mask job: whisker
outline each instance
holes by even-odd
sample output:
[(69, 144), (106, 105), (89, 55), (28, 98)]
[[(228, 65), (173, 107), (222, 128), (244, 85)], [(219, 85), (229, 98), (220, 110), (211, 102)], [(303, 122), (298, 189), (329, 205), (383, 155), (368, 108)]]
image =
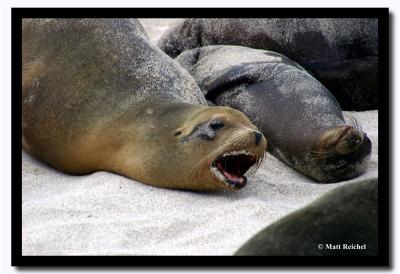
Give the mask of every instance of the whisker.
[(360, 132), (362, 132), (362, 126), (358, 120), (359, 119), (357, 119), (352, 115), (350, 115), (349, 118), (349, 125), (353, 126), (353, 128)]
[(335, 154), (335, 150), (333, 148), (331, 149), (320, 150), (318, 151), (314, 150), (310, 152), (310, 158), (313, 159), (325, 159), (329, 157), (334, 155)]
[(263, 156), (262, 156), (256, 160), (255, 164), (252, 166), (250, 168), (246, 173), (250, 174), (247, 176), (251, 176), (257, 172), (260, 167), (260, 166), (262, 162), (265, 158), (265, 154), (267, 153), (264, 153)]
[(184, 179), (185, 181), (191, 179), (196, 168), (201, 164), (203, 160), (210, 156), (210, 154), (208, 154), (205, 156), (196, 163), (188, 172), (185, 176)]

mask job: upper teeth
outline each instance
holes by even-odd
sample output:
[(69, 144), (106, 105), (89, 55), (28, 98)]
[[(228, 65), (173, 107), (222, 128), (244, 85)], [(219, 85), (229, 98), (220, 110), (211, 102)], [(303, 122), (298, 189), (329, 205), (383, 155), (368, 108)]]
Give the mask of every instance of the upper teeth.
[(228, 152), (222, 155), (222, 157), (230, 156), (235, 155), (249, 155), (253, 156), (254, 155), (248, 152), (249, 151), (242, 150), (240, 151), (234, 151)]

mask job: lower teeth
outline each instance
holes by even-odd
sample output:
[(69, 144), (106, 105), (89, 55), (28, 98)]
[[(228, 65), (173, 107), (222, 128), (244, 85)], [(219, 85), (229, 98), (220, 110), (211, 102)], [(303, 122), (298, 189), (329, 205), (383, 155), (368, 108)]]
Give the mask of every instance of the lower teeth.
[[(224, 171), (220, 171), (216, 166), (212, 166), (211, 170), (213, 171), (213, 172), (218, 178), (219, 179), (224, 182), (228, 185), (230, 186), (234, 186), (238, 184), (243, 184), (245, 179), (246, 178), (240, 177), (232, 178), (234, 177), (228, 173)], [(220, 165), (218, 162), (217, 165)]]

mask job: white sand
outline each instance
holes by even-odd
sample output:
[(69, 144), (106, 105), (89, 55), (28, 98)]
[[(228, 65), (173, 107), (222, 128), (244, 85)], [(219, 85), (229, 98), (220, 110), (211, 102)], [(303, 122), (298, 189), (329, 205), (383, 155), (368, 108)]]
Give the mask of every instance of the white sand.
[(288, 167), (270, 154), (257, 173), (252, 176), (245, 188), (235, 193), (222, 192), (218, 193), (198, 193), (157, 188), (133, 181), (118, 175), (105, 172), (99, 172), (85, 176), (73, 176), (61, 173), (34, 159), (22, 151), (23, 193), (23, 255), (114, 255), (118, 254), (197, 255), (226, 255), (231, 254), (250, 237), (269, 224), (295, 210), (302, 207), (329, 190), (354, 181), (378, 176), (378, 153), (377, 110), (353, 114), (362, 124), (373, 144), (373, 152), (369, 168), (364, 175), (354, 180), (329, 185), (317, 184)]
[[(378, 176), (378, 111), (352, 113), (361, 123), (373, 143), (372, 157), (367, 172), (362, 176), (354, 180), (329, 185), (317, 184), (288, 167), (270, 154), (255, 175), (250, 178), (247, 186), (238, 192), (200, 193), (155, 188), (115, 174), (100, 172), (85, 176), (73, 176), (61, 173), (36, 160), (22, 151), (23, 229), (23, 255), (143, 255), (228, 255), (233, 253), (249, 238), (266, 226), (289, 213), (304, 206), (317, 197), (336, 187), (359, 180)], [(150, 19), (143, 22), (152, 42), (156, 42), (165, 29), (176, 22), (173, 18), (165, 22)]]
[(168, 29), (174, 26), (185, 19), (181, 18), (182, 19), (167, 19), (151, 18), (147, 18), (145, 19), (139, 19), (149, 37), (151, 42), (155, 44), (156, 44), (159, 39), (160, 39), (162, 34)]

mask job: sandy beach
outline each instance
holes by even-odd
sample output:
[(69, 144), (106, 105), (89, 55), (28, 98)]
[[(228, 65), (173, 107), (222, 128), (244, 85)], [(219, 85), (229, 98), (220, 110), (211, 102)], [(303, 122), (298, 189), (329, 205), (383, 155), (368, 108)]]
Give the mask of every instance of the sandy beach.
[[(263, 228), (289, 213), (306, 205), (323, 194), (339, 186), (378, 176), (378, 110), (360, 112), (344, 112), (347, 117), (354, 116), (368, 135), (373, 145), (369, 166), (365, 174), (353, 180), (332, 184), (319, 184), (295, 171), (273, 156), (269, 154), (256, 173), (250, 177), (246, 188), (234, 193), (227, 192), (203, 193), (158, 188), (143, 184), (113, 173), (99, 172), (83, 176), (74, 176), (60, 172), (39, 161), (22, 151), (22, 185), (23, 207), (22, 251), (23, 255), (231, 255), (248, 239)], [(166, 29), (176, 23), (178, 19), (146, 19), (141, 21), (154, 44)]]
[(272, 155), (268, 155), (258, 171), (250, 178), (247, 187), (235, 193), (224, 192), (210, 193), (201, 193), (157, 188), (140, 183), (112, 173), (100, 172), (84, 176), (73, 176), (59, 172), (36, 160), (22, 151), (23, 214), (22, 255), (220, 255), (231, 255), (243, 243), (261, 229), (289, 213), (304, 206), (316, 198), (334, 188), (357, 181), (378, 176), (378, 153), (377, 110), (359, 113), (352, 113), (362, 124), (373, 144), (371, 160), (367, 172), (359, 178), (334, 184), (318, 184), (288, 167)]

